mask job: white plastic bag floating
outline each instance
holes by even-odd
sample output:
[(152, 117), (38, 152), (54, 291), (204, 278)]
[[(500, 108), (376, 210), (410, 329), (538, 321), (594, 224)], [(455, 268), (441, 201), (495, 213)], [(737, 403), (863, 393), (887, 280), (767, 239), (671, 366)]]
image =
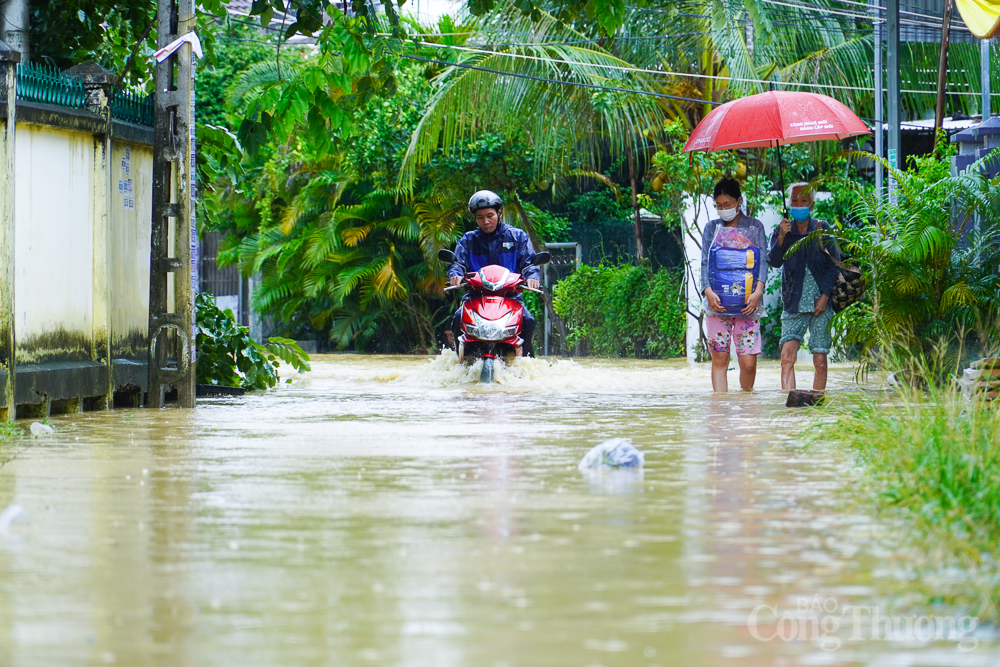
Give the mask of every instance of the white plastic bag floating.
[(636, 448), (626, 438), (616, 438), (602, 442), (595, 446), (583, 457), (578, 466), (579, 470), (584, 471), (604, 469), (641, 469), (644, 464), (644, 454)]
[(17, 504), (11, 504), (4, 509), (0, 514), (0, 535), (8, 533), (9, 527), (13, 524), (27, 524), (29, 520), (28, 514), (23, 507)]
[(54, 428), (50, 425), (35, 421), (31, 424), (30, 429), (31, 434), (35, 436), (39, 436), (52, 434), (54, 432)]

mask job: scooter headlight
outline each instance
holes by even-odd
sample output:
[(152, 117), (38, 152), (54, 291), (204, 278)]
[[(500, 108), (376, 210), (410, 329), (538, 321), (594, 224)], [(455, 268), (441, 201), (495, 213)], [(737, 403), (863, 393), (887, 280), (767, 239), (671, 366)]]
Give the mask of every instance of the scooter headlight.
[(468, 334), (485, 341), (499, 341), (513, 336), (516, 331), (517, 326), (507, 326), (510, 318), (507, 316), (498, 320), (486, 320), (473, 311), (472, 315), (475, 322), (475, 326), (467, 326), (466, 330)]

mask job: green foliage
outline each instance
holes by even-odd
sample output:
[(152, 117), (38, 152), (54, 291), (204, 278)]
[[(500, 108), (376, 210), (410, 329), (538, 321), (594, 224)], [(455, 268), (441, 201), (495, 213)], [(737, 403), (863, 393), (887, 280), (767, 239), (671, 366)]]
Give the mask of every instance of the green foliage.
[(897, 202), (873, 196), (863, 188), (849, 182), (859, 200), (854, 213), (867, 224), (845, 231), (842, 227), (834, 233), (843, 248), (863, 267), (869, 287), (865, 301), (854, 306), (849, 320), (838, 314), (849, 344), (857, 344), (870, 362), (889, 350), (900, 364), (930, 353), (943, 343), (959, 354), (963, 345), (990, 346), (1000, 314), (1000, 180), (984, 177), (981, 163), (1000, 158), (999, 152), (957, 176), (949, 176), (947, 162), (939, 155), (917, 159), (914, 172), (891, 171), (900, 188)]
[(682, 273), (667, 270), (653, 271), (646, 266), (602, 266), (597, 267), (583, 266), (555, 286), (553, 300), (555, 311), (567, 324), (569, 346), (585, 341), (592, 355), (615, 357), (626, 356), (664, 358), (683, 355), (686, 328), (684, 291), (681, 283)]
[[(1000, 575), (994, 555), (1000, 552), (1000, 477), (995, 473), (1000, 465), (1000, 409), (981, 400), (969, 401), (952, 389), (932, 386), (929, 393), (907, 389), (899, 395), (872, 394), (853, 400), (842, 398), (826, 411), (821, 429), (823, 439), (843, 444), (855, 452), (865, 466), (867, 482), (861, 489), (865, 499), (901, 520), (898, 525), (913, 527), (916, 542), (925, 553), (946, 556), (945, 567), (958, 563), (970, 576), (948, 602), (973, 605), (976, 613), (996, 623), (1000, 606)], [(940, 600), (944, 592), (937, 586), (932, 595)]]
[(310, 371), (308, 355), (292, 340), (272, 337), (266, 345), (258, 344), (250, 338), (248, 328), (238, 324), (231, 310), (222, 311), (216, 306), (214, 297), (202, 292), (196, 297), (197, 353), (196, 375), (198, 383), (228, 386), (240, 386), (249, 390), (262, 390), (274, 387), (278, 381), (277, 365), (279, 360), (291, 366), (298, 372)]
[(0, 422), (0, 442), (12, 440), (24, 435), (24, 430), (16, 423), (18, 422), (8, 420), (4, 422)]
[[(564, 80), (597, 87), (642, 88), (650, 82), (647, 74), (624, 71), (628, 62), (609, 53), (597, 43), (585, 44), (587, 38), (550, 14), (540, 12), (532, 21), (520, 15), (515, 5), (499, 7), (478, 26), (483, 41), (497, 45), (490, 50), (461, 48), (447, 59), (458, 64), (442, 70), (433, 81), (434, 90), (404, 158), (399, 183), (402, 189), (411, 189), (419, 167), (429, 162), (440, 149), (447, 155), (487, 132), (501, 135), (509, 142), (522, 142), (532, 149), (534, 177), (538, 182), (580, 167), (599, 172), (604, 149), (620, 155), (627, 146), (637, 146), (636, 129), (659, 127), (666, 116), (650, 96), (555, 83), (551, 80)], [(443, 52), (435, 49), (433, 57), (439, 58)], [(532, 40), (524, 40), (524, 34), (532, 34)]]
[(553, 243), (570, 241), (569, 234), (570, 222), (566, 217), (555, 214), (540, 208), (526, 201), (523, 205), (527, 215), (531, 221), (532, 226), (540, 239)]
[[(239, 75), (257, 63), (272, 63), (279, 57), (278, 42), (265, 43), (268, 37), (255, 28), (241, 23), (228, 21), (212, 28), (216, 44), (214, 61), (199, 63), (196, 76), (197, 121), (201, 124), (225, 127), (233, 131), (238, 128), (242, 117), (235, 114), (227, 103), (231, 88)], [(294, 47), (283, 46), (280, 51), (280, 60), (286, 62), (299, 60), (299, 50)]]
[[(761, 347), (762, 353), (765, 358), (777, 358), (781, 355), (779, 345), (781, 334), (781, 322), (782, 304), (780, 298), (771, 304), (763, 306), (763, 311), (760, 318), (760, 326), (762, 346)], [(765, 295), (781, 295), (781, 271), (773, 270), (769, 272), (765, 290)]]
[(832, 197), (816, 202), (813, 212), (814, 217), (836, 226), (848, 234), (853, 230), (865, 225), (866, 221), (857, 215), (857, 208), (864, 197), (873, 195), (874, 185), (858, 175), (853, 163), (848, 167), (846, 156), (838, 155), (829, 160), (830, 176), (817, 180), (817, 187), (830, 193)]
[[(88, 60), (93, 60), (115, 73), (122, 73), (132, 53), (136, 51), (127, 82), (132, 85), (147, 86), (152, 82), (153, 61), (152, 55), (156, 48), (157, 29), (154, 22), (157, 4), (154, 0), (31, 0), (29, 33), (32, 61), (48, 62), (64, 69)], [(209, 62), (214, 58), (214, 35), (204, 28), (227, 13), (222, 0), (197, 0), (196, 5), (196, 22)], [(145, 41), (136, 50), (137, 42), (152, 23), (151, 28)]]
[[(517, 194), (535, 191), (531, 149), (519, 143), (513, 152), (504, 136), (486, 133), (449, 155), (439, 154), (420, 170), (413, 192), (402, 195), (391, 192), (398, 175), (401, 156), (420, 117), (420, 105), (429, 95), (424, 67), (407, 63), (398, 69), (399, 97), (372, 97), (356, 116), (358, 133), (352, 140), (330, 139), (331, 133), (299, 132), (281, 142), (270, 136), (256, 155), (242, 154), (240, 140), (219, 127), (198, 127), (205, 158), (199, 162), (203, 174), (202, 225), (230, 235), (219, 261), (238, 262), (245, 274), (260, 274), (261, 283), (253, 298), (254, 308), (273, 317), (284, 331), (311, 330), (326, 336), (339, 347), (397, 352), (434, 347), (437, 333), (453, 307), (442, 295), (446, 267), (435, 258), (440, 247), (453, 247), (457, 237), (473, 224), (464, 206), (473, 191), (488, 186), (502, 193), (508, 201), (507, 222), (530, 227), (536, 239), (559, 240), (565, 238), (568, 221), (525, 202), (523, 219), (519, 214)], [(252, 67), (234, 83), (232, 100), (249, 100), (271, 86), (279, 86), (272, 62), (267, 67)], [(292, 85), (313, 62), (288, 66), (282, 85)]]
[(661, 216), (666, 226), (682, 233), (693, 233), (700, 246), (701, 232), (684, 221), (683, 216), (686, 205), (691, 199), (711, 194), (715, 185), (721, 177), (736, 175), (738, 167), (735, 152), (725, 151), (710, 153), (703, 152), (683, 153), (682, 149), (687, 140), (688, 132), (681, 122), (676, 120), (664, 125), (665, 142), (658, 143), (658, 149), (652, 160), (651, 178), (658, 182), (647, 196), (652, 211)]
[(567, 210), (578, 222), (589, 223), (615, 221), (619, 222), (631, 220), (632, 212), (631, 206), (626, 205), (609, 188), (600, 185), (594, 189), (583, 192), (573, 197), (566, 205)]
[[(121, 72), (135, 44), (155, 15), (156, 3), (149, 0), (32, 0), (29, 36), (33, 59), (39, 62), (49, 58), (63, 70), (90, 58), (113, 71)], [(147, 79), (151, 76), (149, 52), (141, 52), (135, 61), (133, 82)]]

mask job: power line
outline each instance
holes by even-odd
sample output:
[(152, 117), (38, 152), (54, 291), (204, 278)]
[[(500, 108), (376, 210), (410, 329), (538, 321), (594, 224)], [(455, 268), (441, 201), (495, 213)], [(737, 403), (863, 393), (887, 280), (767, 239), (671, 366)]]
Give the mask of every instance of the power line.
[[(556, 63), (615, 70), (625, 72), (643, 73), (704, 79), (721, 80), (734, 82), (769, 84), (836, 90), (848, 90), (866, 92), (875, 92), (873, 87), (848, 86), (833, 84), (825, 84), (743, 78), (649, 69), (598, 63), (581, 63), (560, 59), (487, 50), (461, 46), (448, 46), (422, 42), (425, 45), (439, 48), (460, 50), (487, 55), (503, 56), (507, 57), (552, 63)], [(902, 90), (901, 92), (911, 94), (936, 94), (936, 90)], [(979, 95), (974, 92), (948, 91), (948, 95)]]
[(509, 72), (460, 63), (404, 54), (401, 56), (407, 59), (468, 69), (523, 79), (595, 89), (629, 93), (688, 102), (718, 106), (724, 103), (701, 99), (691, 98), (635, 89), (624, 88), (546, 78), (519, 73)]
[[(788, 7), (800, 10), (816, 12), (824, 14), (829, 14), (840, 15), (869, 22), (881, 21), (885, 20), (873, 17), (871, 14), (853, 13), (845, 11), (840, 11), (824, 7), (813, 7), (785, 2), (778, 0), (762, 0), (763, 3), (779, 6)], [(905, 20), (900, 19), (900, 25), (906, 25), (921, 26), (940, 29), (943, 23), (942, 20), (933, 21)], [(901, 12), (901, 14), (907, 14), (932, 19), (933, 17), (926, 15), (918, 14), (911, 12)], [(963, 31), (970, 32), (965, 26), (959, 25), (952, 25), (952, 29), (965, 30)]]
[[(632, 93), (648, 96), (671, 99), (715, 106), (720, 106), (724, 103), (700, 99), (688, 98), (640, 90), (606, 86), (538, 77), (524, 74), (508, 72), (459, 63), (403, 54), (403, 58), (418, 61), (445, 65), (485, 72), (499, 75), (532, 80), (587, 88)], [(919, 129), (932, 129), (910, 122), (900, 122), (901, 127), (907, 126)], [(874, 123), (874, 119), (859, 117), (860, 119)]]

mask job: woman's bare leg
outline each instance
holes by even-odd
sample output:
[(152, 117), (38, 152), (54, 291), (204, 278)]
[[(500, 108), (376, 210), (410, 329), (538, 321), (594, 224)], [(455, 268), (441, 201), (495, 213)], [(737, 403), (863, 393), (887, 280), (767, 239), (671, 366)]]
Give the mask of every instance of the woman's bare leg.
[(757, 355), (751, 354), (738, 356), (738, 361), (740, 368), (740, 383), (742, 391), (752, 391), (754, 386), (757, 366)]
[(727, 373), (730, 360), (730, 352), (719, 352), (711, 351), (712, 363), (712, 383), (714, 391), (724, 393), (728, 391), (728, 384)]

